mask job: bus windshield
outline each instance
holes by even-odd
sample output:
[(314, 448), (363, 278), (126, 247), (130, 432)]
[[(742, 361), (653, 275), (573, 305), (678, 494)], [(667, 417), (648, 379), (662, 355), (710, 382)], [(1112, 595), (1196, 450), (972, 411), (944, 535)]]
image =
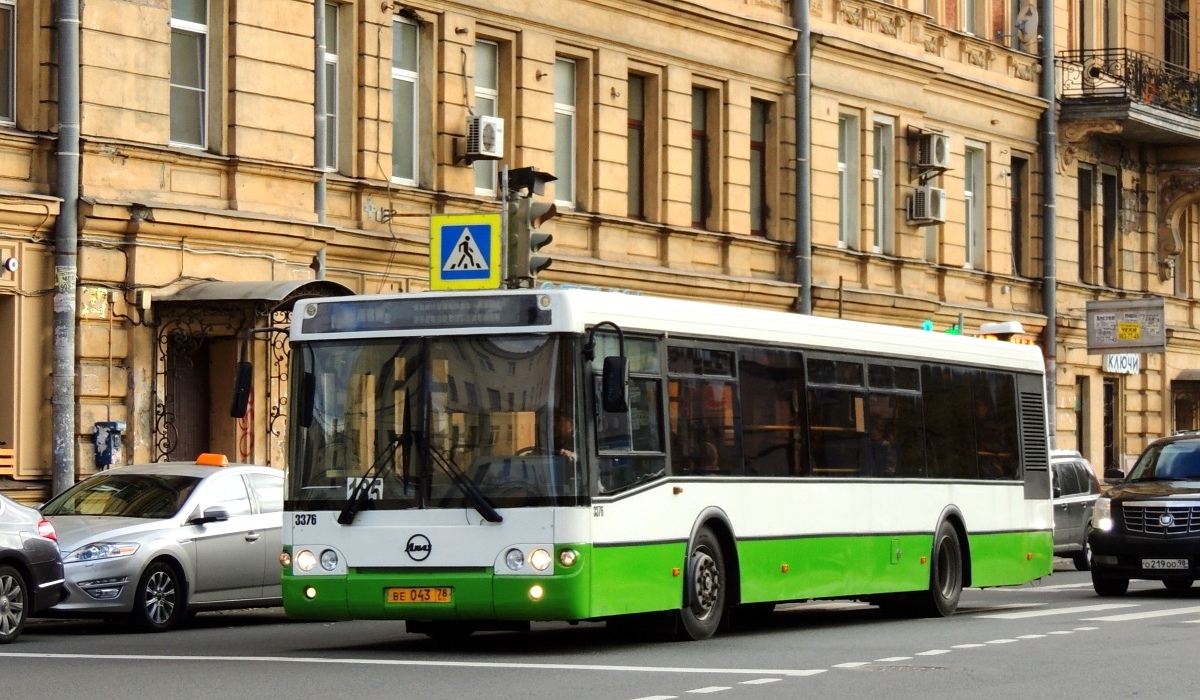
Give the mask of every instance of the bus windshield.
[(564, 335), (538, 334), (325, 341), (298, 345), (293, 355), (293, 433), (289, 463), (288, 499), (293, 509), (340, 509), (357, 496), (370, 498), (366, 509), (496, 508), (578, 504), (586, 491), (575, 433), (580, 365), (577, 339)]

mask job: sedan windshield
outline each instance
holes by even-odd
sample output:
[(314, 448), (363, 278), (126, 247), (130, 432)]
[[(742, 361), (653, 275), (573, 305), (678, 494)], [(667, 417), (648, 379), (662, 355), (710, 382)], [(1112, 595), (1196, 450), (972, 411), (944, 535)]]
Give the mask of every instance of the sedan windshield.
[(43, 515), (92, 515), (163, 519), (176, 514), (200, 481), (199, 477), (177, 475), (131, 474), (106, 474), (102, 473), (79, 483), (50, 500), (42, 509)]
[(574, 339), (541, 334), (340, 341), (300, 346), (293, 356), (296, 431), (289, 458), (288, 498), (294, 508), (343, 509), (346, 516), (365, 508), (471, 508), (493, 520), (493, 508), (576, 504), (585, 488), (574, 430), (579, 382)]

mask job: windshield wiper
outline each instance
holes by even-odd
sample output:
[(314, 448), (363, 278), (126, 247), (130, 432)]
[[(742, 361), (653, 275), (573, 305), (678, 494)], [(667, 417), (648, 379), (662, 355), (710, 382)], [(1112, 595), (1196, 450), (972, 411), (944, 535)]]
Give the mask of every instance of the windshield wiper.
[(448, 455), (443, 454), (432, 445), (426, 442), (426, 450), (433, 462), (441, 468), (464, 495), (473, 508), (488, 522), (498, 523), (503, 521), (503, 517), (499, 514), (475, 484)]
[(407, 440), (407, 434), (393, 437), (386, 442), (370, 467), (359, 480), (338, 517), (337, 522), (342, 525), (350, 525), (370, 500), (370, 493), (376, 483), (382, 478), (385, 467), (395, 462), (396, 447), (405, 444)]

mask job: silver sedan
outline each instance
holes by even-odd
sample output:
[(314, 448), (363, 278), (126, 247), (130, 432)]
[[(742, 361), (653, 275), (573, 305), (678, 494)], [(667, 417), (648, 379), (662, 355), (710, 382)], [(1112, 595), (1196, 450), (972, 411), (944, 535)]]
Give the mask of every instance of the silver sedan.
[(278, 469), (244, 465), (218, 466), (226, 461), (219, 455), (203, 455), (195, 462), (160, 463), (113, 468), (88, 477), (46, 503), (42, 513), (54, 525), (65, 561), (67, 598), (43, 614), (58, 617), (86, 617), (125, 618), (144, 631), (165, 631), (176, 627), (188, 613), (208, 610), (282, 605), (278, 557), (281, 550), (283, 475)]

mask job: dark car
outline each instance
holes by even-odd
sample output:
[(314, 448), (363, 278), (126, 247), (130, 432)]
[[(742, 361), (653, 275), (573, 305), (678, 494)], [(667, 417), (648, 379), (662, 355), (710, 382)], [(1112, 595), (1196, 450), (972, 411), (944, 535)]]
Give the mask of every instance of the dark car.
[(1101, 596), (1120, 596), (1127, 591), (1130, 578), (1160, 580), (1170, 590), (1180, 590), (1190, 588), (1200, 571), (1200, 434), (1190, 433), (1158, 439), (1149, 444), (1126, 477), (1120, 470), (1106, 470), (1105, 481), (1117, 480), (1108, 493), (1097, 500), (1093, 514), (1093, 529), (1089, 537), (1092, 553), (1092, 578), (1095, 591)]
[(62, 597), (64, 582), (64, 567), (52, 524), (41, 516), (37, 510), (19, 504), (0, 494), (0, 644), (13, 642), (20, 635), (28, 618), (58, 603)]

